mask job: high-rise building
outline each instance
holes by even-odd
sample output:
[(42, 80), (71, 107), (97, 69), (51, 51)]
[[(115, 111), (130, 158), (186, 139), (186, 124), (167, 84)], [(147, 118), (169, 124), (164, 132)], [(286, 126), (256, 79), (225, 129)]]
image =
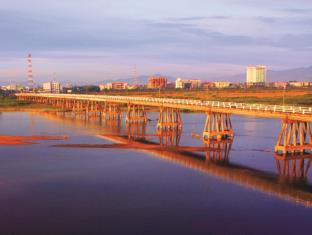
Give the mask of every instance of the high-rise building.
[(151, 76), (148, 80), (148, 82), (147, 87), (152, 89), (159, 88), (166, 88), (167, 84), (167, 78), (163, 76)]
[(252, 86), (257, 85), (255, 86), (261, 85), (261, 86), (265, 85), (266, 81), (267, 73), (267, 67), (263, 65), (259, 65), (255, 66), (248, 66), (247, 69), (246, 75), (246, 80), (247, 86)]

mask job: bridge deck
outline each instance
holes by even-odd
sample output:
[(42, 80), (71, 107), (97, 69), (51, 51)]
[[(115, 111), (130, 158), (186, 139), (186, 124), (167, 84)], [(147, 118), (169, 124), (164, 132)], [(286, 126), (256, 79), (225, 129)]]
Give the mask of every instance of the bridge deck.
[(36, 93), (38, 94), (30, 93), (20, 93), (15, 96), (22, 97), (37, 97), (55, 99), (63, 99), (87, 101), (106, 102), (111, 102), (115, 103), (141, 105), (153, 107), (165, 107), (174, 108), (193, 111), (226, 113), (231, 114), (254, 116), (272, 118), (277, 118), (301, 121), (305, 121), (312, 122), (312, 107), (285, 106), (277, 105), (255, 104), (229, 102), (213, 101), (208, 101), (188, 99), (155, 98), (145, 97), (114, 96), (102, 95), (89, 95), (67, 94), (54, 94)]

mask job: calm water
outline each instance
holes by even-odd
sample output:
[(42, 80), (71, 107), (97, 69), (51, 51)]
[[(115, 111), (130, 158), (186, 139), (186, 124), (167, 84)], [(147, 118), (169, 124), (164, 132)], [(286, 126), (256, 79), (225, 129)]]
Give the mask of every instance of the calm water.
[[(73, 120), (54, 115), (43, 115), (27, 113), (0, 113), (0, 135), (69, 135), (69, 140), (49, 141), (39, 141), (36, 145), (14, 146), (0, 146), (0, 234), (311, 234), (312, 206), (308, 205), (312, 200), (311, 171), (301, 180), (284, 177), (278, 174), (273, 148), (281, 126), (278, 120), (239, 117), (232, 117), (235, 135), (228, 161), (209, 161), (204, 158), (204, 153), (188, 154), (176, 152), (97, 148), (65, 148), (51, 147), (55, 144), (106, 144), (113, 143), (96, 135), (128, 134), (123, 121), (119, 129), (111, 124)], [(183, 131), (180, 146), (203, 146), (199, 140), (192, 138), (192, 133), (201, 133), (205, 117), (200, 114), (183, 114)], [(147, 141), (157, 142), (159, 137), (151, 136), (155, 132), (156, 114), (148, 114), (152, 120), (146, 128)]]

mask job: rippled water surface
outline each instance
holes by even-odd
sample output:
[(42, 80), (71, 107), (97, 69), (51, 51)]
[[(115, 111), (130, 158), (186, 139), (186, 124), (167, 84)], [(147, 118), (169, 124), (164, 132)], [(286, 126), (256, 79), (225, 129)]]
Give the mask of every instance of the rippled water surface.
[[(73, 148), (52, 146), (62, 144), (111, 144), (115, 136), (126, 136), (130, 133), (124, 123), (105, 123), (94, 120), (85, 121), (66, 118), (59, 114), (0, 113), (0, 135), (69, 135), (69, 140), (59, 140), (39, 141), (34, 145), (0, 146), (0, 234), (311, 234), (312, 203), (312, 176), (309, 170), (309, 158), (295, 160), (297, 165), (303, 163), (305, 177), (285, 177), (282, 170), (278, 170), (278, 164), (283, 168), (285, 161), (276, 159), (273, 150), (280, 128), (280, 120), (239, 117), (232, 117), (235, 134), (234, 143), (223, 144), (232, 148), (227, 156), (220, 157), (220, 152), (211, 150), (207, 152), (197, 151), (195, 153), (163, 150), (104, 148)], [(205, 118), (203, 114), (189, 114), (183, 114), (183, 130), (179, 146), (203, 146), (203, 142), (191, 136), (202, 132)], [(156, 113), (148, 113), (150, 121), (143, 132), (143, 127), (135, 127), (132, 133), (146, 133), (135, 140), (149, 147), (151, 143), (159, 143), (159, 138), (156, 134)]]

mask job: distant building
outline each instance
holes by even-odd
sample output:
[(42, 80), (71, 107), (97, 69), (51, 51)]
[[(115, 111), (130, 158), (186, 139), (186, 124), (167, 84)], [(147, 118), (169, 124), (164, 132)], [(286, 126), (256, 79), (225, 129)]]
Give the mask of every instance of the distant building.
[(206, 90), (214, 87), (214, 86), (213, 82), (202, 82), (201, 85), (202, 88)]
[(247, 67), (246, 78), (246, 82), (247, 86), (264, 86), (266, 82), (267, 74), (267, 67), (263, 65), (258, 65), (256, 66), (249, 66)]
[(289, 86), (294, 87), (300, 88), (301, 87), (308, 87), (310, 86), (310, 82), (306, 82), (302, 81), (304, 82), (294, 81), (290, 81), (289, 84)]
[(153, 76), (149, 77), (148, 81), (147, 88), (155, 89), (156, 88), (166, 88), (167, 84), (167, 78), (163, 76)]
[(195, 79), (188, 80), (184, 80), (180, 78), (177, 78), (175, 82), (175, 88), (178, 89), (197, 89), (201, 87), (201, 80)]
[(122, 82), (113, 82), (112, 85), (112, 89), (115, 90), (120, 90), (127, 89), (128, 83)]
[(140, 88), (140, 85), (129, 85), (128, 83), (127, 88), (127, 89), (131, 90), (135, 90)]
[(112, 83), (109, 83), (105, 84), (100, 84), (99, 87), (100, 91), (107, 90), (113, 89), (112, 88)]
[(245, 83), (235, 82), (236, 83), (232, 83), (230, 84), (231, 88), (245, 88), (245, 86), (246, 88)]
[(120, 90), (127, 89), (128, 87), (128, 83), (122, 82), (111, 82), (113, 83), (101, 84), (99, 86), (100, 91), (107, 90)]
[(175, 88), (178, 89), (183, 89), (184, 87), (184, 82), (181, 78), (177, 78), (175, 82)]
[(71, 83), (67, 83), (63, 85), (62, 86), (62, 92), (65, 93), (72, 93), (73, 91), (73, 85)]
[(170, 89), (174, 89), (175, 87), (175, 82), (168, 82), (166, 86), (166, 88)]
[(201, 87), (201, 80), (197, 79), (192, 79), (188, 81), (191, 83), (191, 88), (193, 89), (197, 89)]
[(231, 86), (231, 83), (226, 81), (221, 81), (219, 82), (213, 82), (214, 86), (214, 87), (219, 88), (227, 88)]
[(8, 84), (10, 85), (2, 86), (3, 91), (4, 90), (11, 91), (16, 91), (24, 89), (22, 88), (24, 87), (16, 84)]
[(289, 86), (289, 83), (287, 82), (282, 81), (284, 82), (272, 82), (268, 84), (269, 87), (278, 88), (287, 88), (285, 87)]
[(43, 84), (43, 91), (45, 92), (49, 92), (49, 94), (52, 90), (52, 87), (51, 82), (46, 82), (44, 83)]
[(59, 82), (51, 81), (53, 82), (49, 82), (43, 83), (43, 91), (49, 93), (60, 93), (61, 89), (61, 84)]

